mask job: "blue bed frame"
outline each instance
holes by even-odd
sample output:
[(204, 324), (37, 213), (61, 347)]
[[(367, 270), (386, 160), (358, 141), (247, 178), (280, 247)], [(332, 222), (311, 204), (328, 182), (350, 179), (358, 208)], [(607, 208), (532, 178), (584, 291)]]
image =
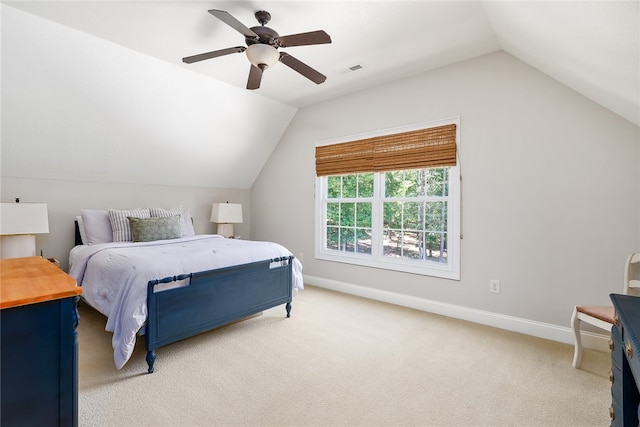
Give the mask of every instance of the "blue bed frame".
[[(234, 266), (154, 280), (148, 283), (147, 298), (148, 314), (146, 334), (146, 341), (148, 372), (153, 373), (157, 348), (198, 334), (252, 315), (282, 304), (286, 304), (286, 317), (290, 317), (292, 294), (292, 256)], [(160, 284), (187, 279), (189, 285), (156, 291), (155, 287)]]
[[(155, 349), (236, 321), (285, 303), (287, 319), (291, 311), (293, 277), (292, 272), (293, 256), (289, 256), (206, 271), (163, 278), (148, 282), (147, 297), (148, 316), (146, 327), (146, 341), (148, 372), (153, 374), (156, 355)], [(156, 286), (175, 281), (188, 281), (187, 285), (156, 291)], [(75, 226), (75, 245), (83, 244), (76, 221)]]

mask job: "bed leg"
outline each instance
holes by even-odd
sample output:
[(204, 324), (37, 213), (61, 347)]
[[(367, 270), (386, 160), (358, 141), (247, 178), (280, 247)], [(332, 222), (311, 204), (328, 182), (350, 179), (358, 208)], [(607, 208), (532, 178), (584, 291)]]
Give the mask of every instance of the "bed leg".
[(156, 357), (155, 350), (151, 350), (147, 352), (146, 360), (148, 364), (148, 373), (153, 373), (154, 371), (154, 364)]
[(292, 303), (288, 302), (286, 304), (286, 310), (287, 314), (286, 317), (289, 318), (290, 316), (291, 308), (291, 304)]

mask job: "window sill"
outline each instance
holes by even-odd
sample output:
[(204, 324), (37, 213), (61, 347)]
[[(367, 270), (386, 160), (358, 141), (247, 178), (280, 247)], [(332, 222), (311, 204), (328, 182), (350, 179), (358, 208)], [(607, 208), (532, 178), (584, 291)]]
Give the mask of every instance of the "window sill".
[(450, 265), (446, 265), (435, 263), (412, 262), (407, 260), (393, 259), (376, 260), (368, 256), (364, 256), (355, 254), (348, 254), (342, 253), (339, 255), (332, 253), (316, 252), (315, 259), (357, 265), (368, 267), (395, 271), (454, 280), (460, 280), (460, 273)]

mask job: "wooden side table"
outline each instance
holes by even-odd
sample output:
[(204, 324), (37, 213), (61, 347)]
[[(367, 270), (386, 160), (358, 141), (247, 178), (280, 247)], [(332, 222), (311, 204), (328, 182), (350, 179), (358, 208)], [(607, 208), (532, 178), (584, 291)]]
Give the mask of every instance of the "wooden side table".
[(78, 426), (78, 356), (77, 329), (79, 321), (77, 302), (81, 289), (72, 278), (48, 260), (40, 257), (0, 259), (0, 323), (2, 327), (0, 335), (0, 385), (2, 392), (0, 396), (0, 426), (44, 425)]

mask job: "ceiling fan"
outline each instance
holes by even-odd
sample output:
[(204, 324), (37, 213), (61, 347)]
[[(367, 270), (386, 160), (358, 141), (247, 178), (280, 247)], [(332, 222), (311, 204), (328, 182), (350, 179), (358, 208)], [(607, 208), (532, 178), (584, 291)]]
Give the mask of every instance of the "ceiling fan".
[(279, 61), (317, 84), (321, 84), (326, 80), (326, 76), (285, 52), (278, 52), (277, 48), (331, 43), (331, 38), (326, 32), (321, 30), (303, 33), (281, 36), (274, 30), (265, 26), (271, 19), (271, 15), (265, 11), (255, 11), (255, 17), (261, 25), (249, 28), (225, 11), (212, 9), (208, 12), (245, 36), (247, 47), (239, 46), (209, 52), (182, 58), (183, 62), (188, 64), (234, 53), (246, 52), (248, 58), (251, 63), (247, 85), (247, 89), (259, 89), (263, 71), (272, 66)]

